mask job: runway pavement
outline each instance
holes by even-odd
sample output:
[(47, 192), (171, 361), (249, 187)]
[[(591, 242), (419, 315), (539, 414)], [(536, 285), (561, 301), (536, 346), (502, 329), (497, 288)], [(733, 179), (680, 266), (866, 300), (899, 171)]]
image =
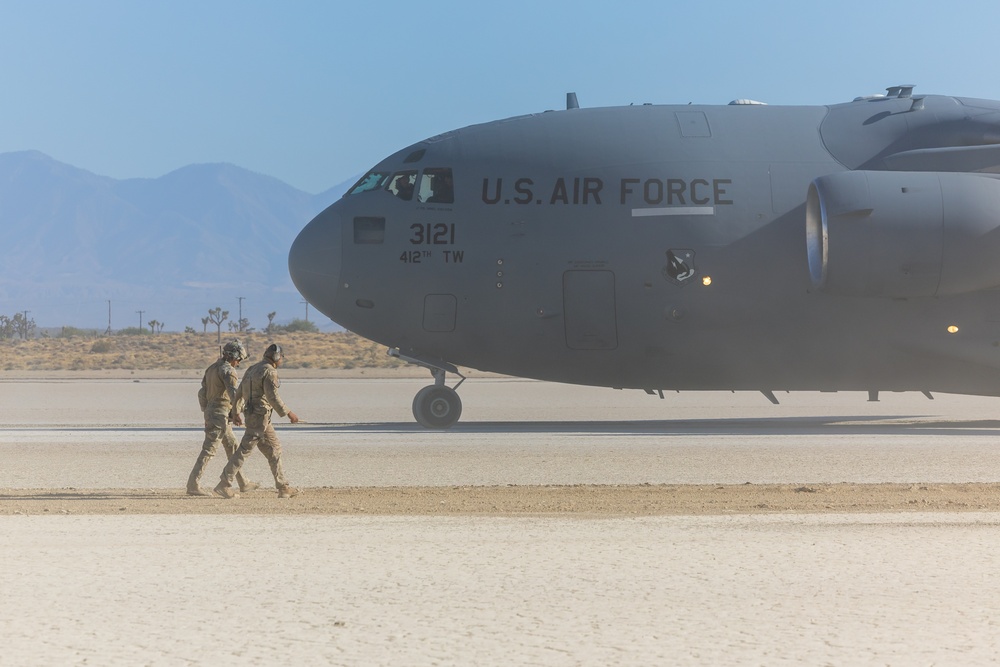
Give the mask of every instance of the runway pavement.
[[(298, 499), (261, 499), (259, 514), (188, 514), (0, 515), (3, 664), (243, 664), (428, 665), (507, 664), (568, 665), (729, 664), (989, 664), (999, 660), (995, 573), (1000, 545), (1000, 513), (960, 511), (867, 513), (778, 511), (766, 506), (730, 515), (605, 517), (573, 513), (390, 516), (308, 514), (309, 489), (335, 494), (337, 488), (563, 485), (789, 485), (897, 483), (920, 486), (999, 482), (997, 399), (893, 393), (872, 404), (864, 394), (779, 394), (779, 407), (754, 394), (668, 394), (663, 401), (643, 394), (497, 378), (474, 378), (463, 384), (464, 420), (447, 432), (427, 432), (414, 425), (408, 406), (422, 379), (331, 380), (284, 378), (283, 395), (305, 424), (277, 426), (286, 446), (286, 472), (307, 491)], [(0, 488), (7, 495), (31, 488), (70, 496), (96, 489), (167, 495), (180, 490), (201, 445), (196, 373), (165, 378), (1, 379)], [(262, 458), (255, 453), (249, 468), (254, 479), (269, 480)], [(224, 462), (216, 457), (206, 476), (217, 476)]]
[[(495, 378), (469, 380), (460, 389), (466, 408), (461, 422), (448, 431), (427, 431), (415, 423), (409, 410), (412, 397), (425, 381), (413, 378), (377, 380), (284, 380), (283, 396), (304, 423), (275, 422), (286, 447), (286, 474), (301, 486), (419, 486), (537, 484), (712, 484), (852, 482), (1000, 482), (1000, 399), (940, 395), (929, 401), (920, 394), (886, 394), (880, 403), (869, 403), (863, 393), (779, 395), (783, 404), (774, 407), (757, 393), (669, 393), (663, 401), (638, 392)], [(202, 434), (196, 396), (198, 376), (188, 379), (0, 382), (0, 400), (8, 408), (0, 414), (0, 453), (9, 464), (0, 471), (0, 488), (180, 488), (199, 449)], [(261, 456), (250, 458), (251, 474), (266, 481), (270, 475)], [(209, 464), (207, 475), (218, 475), (224, 464), (219, 456)]]

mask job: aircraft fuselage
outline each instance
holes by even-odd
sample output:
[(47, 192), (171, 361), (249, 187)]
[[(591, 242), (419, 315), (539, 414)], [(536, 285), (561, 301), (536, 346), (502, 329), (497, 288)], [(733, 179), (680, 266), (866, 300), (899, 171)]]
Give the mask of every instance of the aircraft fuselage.
[(379, 163), (349, 193), (310, 222), (292, 246), (289, 270), (307, 301), (347, 329), (421, 359), (552, 381), (650, 390), (920, 390), (1000, 395), (1000, 278), (986, 268), (1000, 246), (1000, 185), (994, 176), (1000, 139), (1000, 103), (938, 96), (911, 98), (906, 94), (817, 107), (651, 105), (555, 111), (467, 127), (409, 146)]

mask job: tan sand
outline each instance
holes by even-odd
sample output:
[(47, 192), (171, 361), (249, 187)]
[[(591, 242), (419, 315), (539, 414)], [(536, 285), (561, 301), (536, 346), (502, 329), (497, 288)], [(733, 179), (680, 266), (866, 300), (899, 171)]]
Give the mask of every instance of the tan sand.
[(1000, 484), (840, 484), (797, 485), (714, 485), (568, 486), (307, 488), (295, 499), (278, 499), (273, 488), (256, 490), (232, 499), (188, 497), (182, 490), (134, 489), (32, 489), (0, 490), (0, 514), (32, 514), (123, 515), (127, 514), (254, 515), (284, 516), (311, 515), (432, 516), (552, 516), (603, 517), (804, 513), (1000, 512)]
[(998, 514), (898, 514), (689, 516), (600, 519), (569, 518), (298, 516), (0, 516), (2, 662), (6, 665), (288, 665), (770, 665), (994, 665), (1000, 655), (995, 567), (1000, 531)]

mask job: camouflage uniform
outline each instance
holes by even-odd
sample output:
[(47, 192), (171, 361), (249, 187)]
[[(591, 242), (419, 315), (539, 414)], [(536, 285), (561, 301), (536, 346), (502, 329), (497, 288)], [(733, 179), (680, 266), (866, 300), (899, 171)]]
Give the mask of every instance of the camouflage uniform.
[(257, 446), (269, 462), (279, 494), (292, 491), (283, 472), (281, 460), (281, 444), (271, 422), (272, 411), (276, 411), (281, 417), (288, 415), (289, 410), (278, 394), (280, 383), (276, 369), (266, 357), (247, 371), (237, 390), (235, 412), (243, 411), (246, 429), (239, 447), (231, 457), (223, 472), (217, 491), (231, 487), (234, 476), (238, 474), (246, 458)]
[[(236, 450), (237, 442), (229, 421), (229, 413), (235, 400), (238, 377), (235, 369), (224, 356), (206, 369), (198, 395), (205, 422), (205, 437), (202, 450), (190, 475), (187, 486), (188, 492), (193, 495), (202, 495), (198, 485), (208, 461), (215, 455), (220, 439), (229, 459)], [(249, 483), (241, 473), (236, 478), (242, 491), (257, 487), (255, 483)]]

